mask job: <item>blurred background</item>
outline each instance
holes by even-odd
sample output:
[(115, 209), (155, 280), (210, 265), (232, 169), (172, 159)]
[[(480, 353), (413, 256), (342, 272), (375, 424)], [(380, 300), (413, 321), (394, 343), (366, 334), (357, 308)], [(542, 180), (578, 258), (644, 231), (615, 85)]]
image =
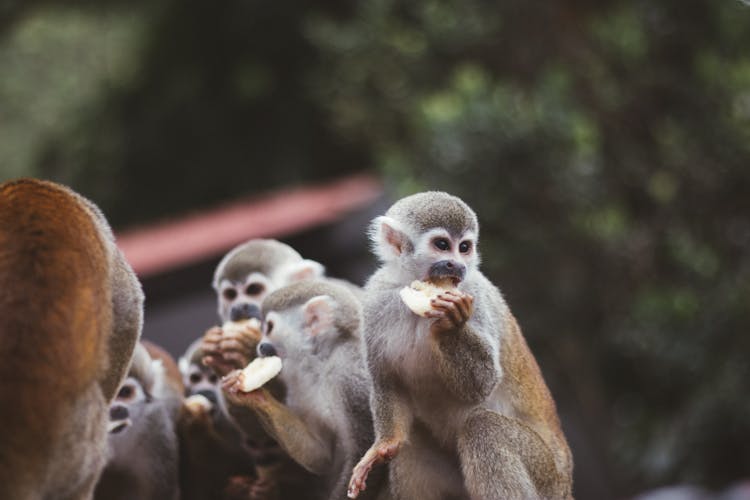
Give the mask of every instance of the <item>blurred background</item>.
[[(573, 0), (565, 2), (463, 0), (267, 2), (255, 0), (89, 1), (4, 0), (0, 2), (0, 181), (23, 175), (63, 181), (99, 204), (119, 234), (149, 242), (149, 228), (165, 228), (240, 199), (266, 214), (254, 201), (270, 195), (283, 205), (293, 195), (362, 175), (377, 189), (339, 212), (295, 229), (260, 228), (258, 234), (282, 238), (338, 275), (360, 282), (375, 268), (362, 232), (367, 220), (400, 196), (424, 189), (444, 189), (464, 198), (480, 215), (483, 270), (499, 285), (521, 324), (556, 399), (576, 461), (577, 499), (625, 498), (663, 485), (692, 484), (717, 492), (750, 477), (750, 29), (750, 7), (739, 0)], [(147, 295), (146, 336), (167, 342), (175, 354), (216, 320), (210, 281), (214, 265), (228, 247), (141, 273)], [(207, 241), (215, 236), (202, 225)]]

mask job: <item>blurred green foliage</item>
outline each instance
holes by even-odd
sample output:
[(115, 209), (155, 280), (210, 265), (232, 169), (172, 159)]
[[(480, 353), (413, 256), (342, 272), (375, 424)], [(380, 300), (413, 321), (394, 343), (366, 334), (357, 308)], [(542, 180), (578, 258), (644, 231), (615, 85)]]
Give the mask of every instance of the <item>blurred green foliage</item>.
[(481, 216), (484, 269), (500, 285), (519, 318), (557, 397), (564, 418), (586, 435), (571, 442), (581, 446), (578, 481), (584, 489), (594, 475), (604, 479), (578, 495), (626, 495), (648, 487), (680, 481), (718, 487), (750, 472), (750, 401), (748, 397), (750, 330), (750, 8), (737, 0), (710, 0), (526, 2), (439, 1), (203, 2), (173, 0), (156, 4), (101, 3), (96, 7), (39, 7), (4, 24), (0, 49), (0, 161), (3, 177), (25, 173), (65, 181), (95, 199), (119, 226), (181, 212), (252, 191), (370, 168), (381, 171), (396, 196), (427, 188), (448, 190), (465, 198)]

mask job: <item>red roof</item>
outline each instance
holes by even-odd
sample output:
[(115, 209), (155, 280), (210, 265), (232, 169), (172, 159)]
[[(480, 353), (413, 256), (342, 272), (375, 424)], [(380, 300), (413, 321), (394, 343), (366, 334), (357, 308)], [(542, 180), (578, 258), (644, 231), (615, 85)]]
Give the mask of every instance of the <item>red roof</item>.
[(236, 245), (252, 238), (281, 238), (309, 228), (334, 221), (347, 213), (367, 206), (375, 201), (383, 192), (381, 183), (373, 175), (359, 174), (321, 185), (284, 189), (255, 197), (226, 204), (215, 209), (175, 220), (124, 231), (117, 235), (117, 243), (138, 275), (143, 277), (163, 272), (224, 253)]

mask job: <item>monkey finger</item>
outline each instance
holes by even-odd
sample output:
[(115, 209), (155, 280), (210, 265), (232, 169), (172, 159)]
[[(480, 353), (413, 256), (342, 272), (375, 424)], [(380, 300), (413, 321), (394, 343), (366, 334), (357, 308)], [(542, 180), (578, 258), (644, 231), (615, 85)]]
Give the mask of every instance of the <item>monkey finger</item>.
[(223, 389), (229, 390), (238, 385), (240, 381), (241, 370), (237, 369), (231, 371), (223, 377), (220, 382)]
[(433, 307), (443, 311), (447, 314), (446, 315), (451, 322), (457, 325), (462, 323), (461, 315), (455, 302), (451, 301), (451, 300), (433, 299), (431, 303)]
[(245, 352), (254, 352), (258, 342), (250, 341), (246, 340), (248, 339), (232, 338), (228, 338), (221, 341), (220, 346), (221, 351), (226, 351), (231, 350)]
[(219, 342), (212, 342), (208, 343), (204, 342), (199, 347), (201, 351), (203, 351), (204, 355), (220, 355)]
[(433, 309), (425, 312), (425, 317), (431, 319), (442, 319), (447, 317), (447, 313), (446, 312), (442, 310)]
[(231, 365), (235, 369), (240, 369), (245, 367), (250, 361), (249, 356), (243, 353), (230, 351), (224, 353), (224, 358), (227, 365)]
[(206, 332), (203, 336), (203, 342), (211, 341), (211, 342), (220, 340), (223, 336), (223, 330), (218, 327), (214, 327)]
[(472, 313), (472, 302), (473, 300), (470, 295), (461, 293), (459, 294), (451, 293), (447, 293), (444, 298), (444, 300), (453, 303), (459, 315), (459, 322), (462, 323), (468, 321)]

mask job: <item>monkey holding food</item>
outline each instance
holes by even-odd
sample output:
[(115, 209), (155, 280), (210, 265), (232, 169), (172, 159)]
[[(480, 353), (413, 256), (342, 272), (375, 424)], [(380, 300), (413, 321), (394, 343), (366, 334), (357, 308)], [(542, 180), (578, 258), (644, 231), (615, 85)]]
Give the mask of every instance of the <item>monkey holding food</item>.
[[(460, 199), (442, 192), (425, 192), (401, 199), (371, 225), (371, 235), (381, 266), (364, 287), (364, 344), (373, 386), (371, 401), (376, 440), (354, 469), (349, 486), (349, 497), (356, 498), (365, 488), (368, 474), (374, 465), (388, 461), (390, 490), (398, 500), (456, 498), (478, 500), (517, 498), (570, 498), (572, 494), (572, 458), (557, 415), (555, 404), (517, 323), (499, 291), (479, 270), (477, 215)], [(428, 307), (416, 295), (426, 291), (429, 296)]]
[[(269, 434), (274, 437), (288, 455), (316, 477), (305, 498), (333, 499), (346, 498), (347, 484), (351, 469), (373, 439), (372, 420), (369, 408), (370, 383), (361, 353), (361, 304), (347, 288), (329, 281), (307, 280), (280, 289), (269, 295), (263, 302), (264, 334), (258, 349), (261, 356), (243, 370), (233, 371), (224, 381), (225, 397), (235, 406), (246, 406), (254, 411)], [(277, 379), (286, 390), (282, 401), (264, 387), (257, 387), (278, 373)], [(376, 479), (367, 497), (375, 499), (378, 489)]]
[[(295, 467), (263, 429), (253, 413), (243, 407), (233, 408), (233, 414), (243, 420), (243, 431), (239, 430), (229, 413), (218, 383), (219, 378), (234, 369), (242, 368), (256, 357), (256, 347), (261, 337), (259, 317), (262, 300), (271, 292), (289, 283), (323, 276), (323, 266), (315, 261), (304, 259), (288, 245), (272, 239), (253, 239), (230, 250), (216, 267), (212, 283), (217, 295), (218, 315), (223, 325), (209, 329), (200, 340), (193, 343), (180, 361), (187, 397), (180, 421), (181, 452), (183, 456), (182, 491), (186, 498), (195, 500), (212, 498), (228, 485), (233, 490), (243, 489), (260, 498), (272, 498), (279, 495), (281, 490), (291, 490), (288, 494), (295, 494), (295, 485), (308, 478), (300, 467)], [(284, 474), (281, 484), (276, 480), (279, 474)], [(201, 401), (198, 396), (205, 397), (207, 401)]]

